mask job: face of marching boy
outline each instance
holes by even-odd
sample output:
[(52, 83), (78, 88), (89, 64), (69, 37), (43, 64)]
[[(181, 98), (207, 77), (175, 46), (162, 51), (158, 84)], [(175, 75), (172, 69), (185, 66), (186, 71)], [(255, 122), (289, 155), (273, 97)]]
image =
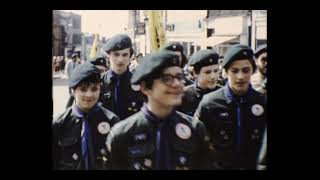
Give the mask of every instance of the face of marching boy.
[(138, 84), (141, 91), (145, 96), (147, 103), (154, 106), (171, 109), (181, 104), (182, 100), (184, 83), (184, 77), (182, 68), (179, 67), (179, 59), (177, 55), (173, 52), (167, 51), (162, 51), (158, 53), (154, 53), (150, 55), (145, 57), (137, 68), (131, 80), (132, 84)]
[(196, 80), (197, 86), (198, 86), (203, 89), (213, 89), (216, 87), (220, 72), (219, 67), (218, 58), (219, 60), (219, 54), (213, 50), (207, 50), (209, 49), (205, 50), (202, 50), (195, 53), (191, 58), (189, 64), (191, 66), (193, 66), (193, 73)]
[(72, 88), (72, 94), (74, 95), (75, 99), (75, 104), (84, 112), (89, 112), (94, 106), (97, 102), (99, 97), (100, 89), (100, 73), (99, 71), (93, 64), (89, 63), (85, 63), (79, 66), (73, 71), (69, 80), (69, 87)]
[(245, 94), (248, 90), (250, 85), (250, 80), (251, 76), (256, 69), (257, 68), (254, 59), (253, 50), (249, 47), (245, 45), (239, 44), (230, 47), (227, 51), (224, 57), (224, 59), (222, 63), (223, 68), (225, 69), (228, 80), (228, 84), (232, 91), (237, 95), (241, 95)]
[(110, 38), (107, 42), (105, 48), (105, 50), (108, 56), (110, 63), (110, 69), (119, 75), (123, 74), (128, 68), (128, 66), (130, 62), (130, 57), (132, 56), (133, 52), (132, 43), (130, 37), (125, 34), (119, 34)]

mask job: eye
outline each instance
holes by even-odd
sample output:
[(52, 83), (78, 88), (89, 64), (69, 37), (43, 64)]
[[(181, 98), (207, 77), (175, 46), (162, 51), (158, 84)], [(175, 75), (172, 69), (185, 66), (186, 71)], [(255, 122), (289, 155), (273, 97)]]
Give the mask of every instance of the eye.
[(87, 88), (85, 87), (81, 87), (80, 90), (82, 92), (86, 92), (87, 90)]
[(244, 68), (242, 71), (242, 72), (247, 74), (248, 73), (250, 72), (250, 68)]
[(171, 75), (165, 75), (161, 78), (166, 82), (167, 82), (171, 81), (172, 77)]
[(184, 75), (181, 73), (180, 73), (176, 75), (176, 77), (179, 81), (184, 80)]
[(126, 57), (130, 54), (126, 53), (125, 53), (121, 56)]
[(209, 75), (212, 71), (210, 70), (206, 71), (205, 70), (205, 74)]
[(238, 73), (240, 71), (237, 69), (233, 69), (230, 71), (234, 74)]
[(92, 87), (91, 90), (92, 92), (96, 92), (98, 89), (98, 87), (96, 86)]
[(264, 57), (260, 60), (264, 63), (267, 62), (267, 57)]

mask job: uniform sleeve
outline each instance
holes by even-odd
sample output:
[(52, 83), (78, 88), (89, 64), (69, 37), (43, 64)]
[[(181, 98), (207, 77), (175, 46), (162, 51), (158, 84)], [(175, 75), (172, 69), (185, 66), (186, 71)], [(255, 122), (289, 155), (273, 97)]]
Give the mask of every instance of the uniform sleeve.
[(207, 113), (205, 109), (205, 104), (203, 99), (202, 99), (199, 104), (196, 111), (195, 110), (194, 118), (195, 120), (199, 120), (204, 123), (208, 122), (207, 121), (206, 114)]
[(122, 163), (120, 152), (118, 146), (119, 148), (119, 137), (115, 134), (115, 130), (113, 127), (108, 135), (106, 142), (106, 144), (108, 152), (109, 166), (111, 170), (121, 170), (121, 161)]
[(263, 139), (263, 141), (259, 156), (257, 164), (257, 170), (266, 170), (267, 168), (267, 129), (266, 127)]
[(53, 121), (52, 128), (52, 152), (51, 150), (52, 154), (52, 169), (58, 169), (58, 164), (60, 157), (60, 147), (59, 149), (58, 145), (60, 130), (60, 124), (55, 121)]
[(116, 115), (114, 113), (114, 115), (111, 120), (113, 121), (111, 122), (114, 122), (115, 125), (117, 123), (120, 122), (120, 118)]
[(202, 152), (208, 156), (202, 158), (206, 158), (202, 161), (206, 163), (206, 169), (212, 169), (219, 170), (223, 168), (219, 166), (217, 162), (218, 158), (218, 153), (212, 142), (212, 133), (211, 133), (209, 128), (212, 128), (214, 123), (214, 119), (211, 119), (214, 117), (210, 113), (206, 107), (207, 106), (205, 102), (205, 101), (202, 100), (199, 105), (194, 115), (194, 119), (195, 121), (199, 121), (201, 122), (199, 126), (199, 131), (202, 132), (200, 136), (202, 139), (204, 146), (205, 150), (206, 146), (210, 149), (206, 152)]
[(197, 169), (204, 170), (215, 170), (220, 168), (215, 167), (215, 157), (216, 153), (207, 130), (207, 129), (204, 124), (200, 121), (198, 121), (196, 127), (197, 127), (196, 130), (199, 136), (200, 147), (199, 158), (199, 165)]

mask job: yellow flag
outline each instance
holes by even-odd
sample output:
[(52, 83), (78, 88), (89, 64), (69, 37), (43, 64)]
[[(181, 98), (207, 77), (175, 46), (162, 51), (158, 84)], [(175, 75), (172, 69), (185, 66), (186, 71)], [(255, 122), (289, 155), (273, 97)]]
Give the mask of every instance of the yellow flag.
[(149, 10), (148, 14), (149, 16), (149, 30), (150, 38), (151, 52), (156, 52), (166, 43), (165, 28), (163, 22), (163, 10)]
[(96, 58), (98, 47), (98, 36), (99, 35), (95, 34), (95, 37), (92, 47), (91, 46), (90, 58)]

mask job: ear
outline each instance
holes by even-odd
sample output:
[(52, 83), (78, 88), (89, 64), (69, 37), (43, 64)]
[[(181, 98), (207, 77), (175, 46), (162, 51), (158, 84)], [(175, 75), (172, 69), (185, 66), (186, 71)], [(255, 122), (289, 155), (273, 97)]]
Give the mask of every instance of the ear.
[(71, 88), (71, 94), (74, 96), (75, 93), (73, 88)]
[(222, 76), (223, 78), (227, 78), (227, 71), (224, 67), (222, 70)]
[(198, 77), (198, 73), (197, 75), (193, 67), (192, 72), (192, 74), (194, 78), (197, 78)]

